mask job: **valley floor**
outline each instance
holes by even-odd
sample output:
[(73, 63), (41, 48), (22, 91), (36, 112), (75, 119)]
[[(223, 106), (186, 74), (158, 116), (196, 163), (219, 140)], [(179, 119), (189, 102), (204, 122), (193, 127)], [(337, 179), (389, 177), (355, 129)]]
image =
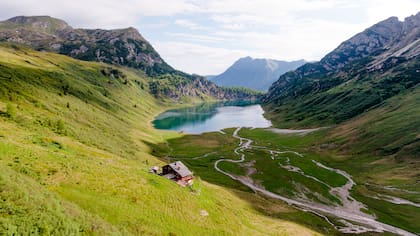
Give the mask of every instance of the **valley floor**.
[[(218, 171), (243, 184), (249, 187), (253, 190), (272, 198), (279, 199), (289, 204), (307, 211), (312, 211), (324, 218), (340, 231), (344, 233), (356, 233), (358, 234), (366, 232), (390, 232), (403, 235), (416, 235), (407, 231), (376, 221), (374, 216), (362, 212), (361, 209), (367, 209), (364, 205), (351, 197), (350, 192), (355, 183), (350, 175), (343, 171), (326, 166), (312, 159), (311, 161), (318, 166), (325, 169), (339, 174), (347, 179), (347, 183), (339, 187), (333, 187), (319, 179), (302, 171), (299, 167), (290, 165), (290, 157), (280, 157), (282, 154), (298, 156), (298, 158), (305, 158), (302, 154), (291, 151), (285, 151), (271, 150), (264, 147), (255, 147), (251, 146), (253, 140), (240, 137), (238, 134), (241, 128), (237, 128), (234, 132), (232, 136), (240, 141), (239, 146), (234, 150), (234, 154), (242, 156), (239, 160), (225, 159), (219, 159), (214, 164), (214, 168)], [(282, 196), (266, 190), (261, 184), (256, 183), (249, 177), (259, 171), (253, 167), (256, 161), (247, 163), (251, 164), (246, 166), (248, 168), (246, 176), (236, 176), (220, 169), (217, 165), (221, 162), (240, 163), (246, 162), (244, 151), (246, 149), (251, 149), (257, 148), (265, 152), (269, 152), (272, 160), (278, 160), (282, 158), (286, 159), (287, 165), (280, 164), (280, 167), (292, 172), (296, 172), (308, 178), (327, 186), (329, 189), (329, 193), (339, 199), (342, 205), (329, 206), (324, 204), (320, 204), (313, 202), (306, 198), (296, 200)], [(400, 199), (391, 203), (412, 205), (418, 207), (420, 205), (407, 200)], [(340, 225), (334, 225), (328, 218), (328, 216), (340, 218)], [(288, 133), (307, 133), (318, 129), (310, 130), (297, 130), (295, 131), (289, 130)], [(356, 225), (350, 222), (358, 223)], [(274, 129), (273, 131), (279, 131)]]
[[(218, 172), (256, 192), (274, 199), (278, 199), (305, 212), (309, 212), (325, 221), (329, 225), (311, 224), (309, 220), (301, 216), (300, 221), (327, 233), (326, 229), (330, 227), (343, 233), (390, 233), (402, 235), (416, 235), (419, 231), (417, 223), (420, 216), (419, 200), (420, 192), (418, 188), (410, 188), (411, 193), (400, 198), (396, 192), (373, 191), (366, 182), (356, 182), (351, 175), (340, 169), (330, 167), (321, 163), (331, 163), (337, 166), (341, 164), (330, 157), (326, 158), (306, 149), (312, 143), (324, 134), (326, 130), (308, 134), (319, 129), (281, 132), (276, 129), (243, 129), (239, 128), (218, 133), (188, 136), (179, 139), (169, 140), (168, 144), (170, 151), (166, 157), (172, 160), (182, 160), (206, 180), (234, 188), (239, 188), (237, 184), (221, 176)], [(155, 149), (161, 152), (166, 148), (162, 146)], [(359, 190), (369, 188), (369, 193)], [(214, 168), (217, 172), (204, 168)], [(378, 211), (378, 206), (385, 206)], [(383, 218), (383, 213), (390, 216)], [(373, 200), (363, 202), (367, 198)], [(357, 173), (352, 172), (358, 177)]]

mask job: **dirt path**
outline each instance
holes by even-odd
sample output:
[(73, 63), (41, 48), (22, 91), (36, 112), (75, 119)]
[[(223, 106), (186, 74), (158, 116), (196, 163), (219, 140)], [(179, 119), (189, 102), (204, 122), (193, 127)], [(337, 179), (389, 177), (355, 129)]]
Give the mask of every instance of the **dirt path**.
[[(382, 232), (386, 231), (400, 235), (415, 236), (414, 234), (399, 228), (377, 221), (374, 216), (369, 215), (360, 211), (363, 206), (363, 204), (357, 201), (350, 196), (350, 190), (355, 184), (350, 175), (341, 170), (330, 168), (318, 162), (313, 161), (319, 166), (344, 176), (348, 181), (344, 186), (337, 188), (332, 188), (331, 191), (332, 191), (343, 200), (343, 206), (329, 206), (313, 202), (309, 203), (304, 201), (293, 199), (276, 194), (254, 184), (251, 178), (241, 176), (237, 176), (224, 171), (219, 168), (218, 164), (222, 162), (240, 163), (245, 161), (245, 155), (242, 151), (251, 147), (252, 140), (238, 136), (238, 133), (241, 128), (237, 128), (234, 132), (232, 136), (240, 140), (238, 147), (233, 152), (241, 157), (237, 160), (227, 159), (219, 159), (214, 164), (214, 168), (219, 172), (230, 177), (230, 178), (238, 181), (255, 191), (272, 198), (281, 200), (304, 210), (309, 211), (328, 219), (328, 216), (338, 217), (345, 226), (336, 226), (337, 229), (344, 233)], [(272, 152), (277, 152), (272, 150), (266, 150)]]

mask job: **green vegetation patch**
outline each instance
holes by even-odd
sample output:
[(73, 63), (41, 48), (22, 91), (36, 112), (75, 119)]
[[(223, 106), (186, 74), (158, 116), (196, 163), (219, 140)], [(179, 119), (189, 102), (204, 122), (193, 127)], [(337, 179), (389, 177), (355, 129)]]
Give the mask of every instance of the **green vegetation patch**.
[[(161, 166), (166, 164), (152, 155), (157, 143), (180, 136), (180, 134), (154, 130), (150, 122), (154, 116), (172, 105), (156, 99), (148, 92), (148, 84), (152, 79), (140, 72), (126, 68), (75, 60), (61, 55), (35, 51), (19, 46), (0, 46), (0, 234), (21, 235), (223, 235), (279, 235), (297, 232), (317, 234), (307, 228), (291, 222), (271, 217), (254, 209), (250, 202), (257, 201), (257, 196), (248, 192), (230, 190), (201, 181), (198, 175), (192, 188), (182, 188), (174, 182), (148, 172), (149, 168), (156, 165)], [(203, 152), (193, 147), (191, 154), (198, 155)], [(220, 174), (220, 183), (230, 179)], [(183, 156), (189, 158), (188, 151), (184, 150)], [(214, 141), (219, 146), (218, 137)], [(211, 171), (206, 178), (212, 176)]]

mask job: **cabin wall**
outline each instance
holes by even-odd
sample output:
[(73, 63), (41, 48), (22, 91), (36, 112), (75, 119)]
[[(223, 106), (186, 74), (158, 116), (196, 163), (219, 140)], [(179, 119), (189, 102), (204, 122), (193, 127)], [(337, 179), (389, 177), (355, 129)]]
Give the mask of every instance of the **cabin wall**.
[(171, 173), (171, 174), (175, 174), (175, 173), (171, 167), (169, 166), (163, 166), (162, 169), (162, 173), (163, 175)]
[(180, 178), (180, 180), (185, 181), (187, 181), (193, 179), (193, 177), (191, 176), (185, 176), (187, 177)]

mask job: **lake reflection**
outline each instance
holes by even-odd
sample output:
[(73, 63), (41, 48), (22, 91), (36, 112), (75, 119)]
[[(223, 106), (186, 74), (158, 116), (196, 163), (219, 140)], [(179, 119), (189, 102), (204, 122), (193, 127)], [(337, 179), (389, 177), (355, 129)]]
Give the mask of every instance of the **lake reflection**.
[(159, 115), (153, 122), (155, 128), (160, 129), (173, 130), (193, 134), (198, 134), (206, 132), (220, 131), (225, 128), (236, 127), (242, 127), (265, 128), (271, 126), (271, 122), (263, 117), (264, 109), (258, 104), (253, 104), (249, 102), (227, 102), (223, 103), (207, 103), (194, 107), (170, 110)]

